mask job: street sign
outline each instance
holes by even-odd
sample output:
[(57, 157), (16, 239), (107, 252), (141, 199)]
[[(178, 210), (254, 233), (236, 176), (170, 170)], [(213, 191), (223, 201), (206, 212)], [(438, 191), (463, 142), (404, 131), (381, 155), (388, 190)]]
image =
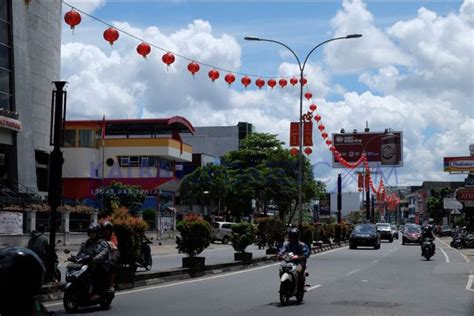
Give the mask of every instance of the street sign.
[(466, 156), (462, 157), (444, 157), (444, 171), (446, 172), (457, 173), (461, 173), (474, 172), (474, 156)]
[(461, 203), (455, 198), (444, 198), (443, 202), (444, 206), (444, 209), (462, 209), (463, 207), (462, 203)]

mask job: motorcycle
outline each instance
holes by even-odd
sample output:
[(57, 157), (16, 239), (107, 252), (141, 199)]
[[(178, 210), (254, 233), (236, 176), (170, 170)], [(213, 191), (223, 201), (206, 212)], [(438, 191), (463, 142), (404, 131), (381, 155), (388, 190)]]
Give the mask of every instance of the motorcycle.
[(282, 259), (283, 261), (280, 265), (279, 271), (280, 281), (280, 288), (279, 293), (280, 301), (282, 306), (288, 305), (290, 297), (296, 297), (297, 302), (300, 303), (303, 301), (304, 293), (304, 288), (299, 288), (299, 277), (306, 277), (302, 275), (301, 270), (302, 268), (300, 264), (300, 260), (298, 256), (290, 252), (283, 255)]
[(79, 307), (83, 307), (97, 305), (104, 309), (108, 309), (114, 299), (115, 293), (114, 291), (109, 291), (105, 286), (105, 282), (101, 286), (97, 286), (94, 290), (98, 292), (98, 298), (93, 300), (92, 297), (92, 281), (91, 265), (93, 264), (88, 256), (84, 256), (80, 258), (71, 257), (67, 260), (72, 262), (66, 266), (66, 284), (63, 299), (63, 305), (67, 313), (73, 313), (77, 312)]
[(453, 238), (450, 244), (451, 247), (454, 248), (458, 249), (462, 249), (462, 234), (459, 232), (457, 232), (453, 234), (452, 238)]
[(435, 252), (434, 248), (434, 244), (433, 244), (431, 239), (427, 238), (425, 238), (422, 243), (422, 257), (423, 255), (428, 262), (432, 256), (433, 256)]
[(142, 241), (141, 246), (140, 257), (138, 261), (137, 259), (136, 265), (137, 267), (141, 267), (148, 271), (150, 271), (152, 267), (153, 260), (152, 260), (150, 244), (153, 242), (146, 239)]

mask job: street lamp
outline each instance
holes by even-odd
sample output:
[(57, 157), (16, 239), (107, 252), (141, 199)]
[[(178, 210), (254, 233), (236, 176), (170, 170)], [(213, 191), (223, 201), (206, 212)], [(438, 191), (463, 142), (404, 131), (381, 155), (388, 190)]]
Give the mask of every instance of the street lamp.
[(313, 47), (310, 51), (306, 56), (304, 60), (303, 64), (301, 64), (300, 60), (294, 51), (290, 47), (283, 43), (275, 40), (261, 38), (253, 36), (248, 36), (244, 37), (245, 40), (252, 41), (263, 41), (275, 43), (284, 47), (288, 49), (293, 55), (297, 61), (299, 67), (300, 73), (300, 98), (299, 121), (299, 148), (298, 171), (298, 201), (299, 221), (299, 225), (302, 226), (302, 183), (303, 179), (302, 174), (303, 141), (302, 143), (303, 125), (303, 89), (304, 71), (307, 61), (310, 56), (316, 49), (325, 44), (329, 42), (338, 40), (359, 38), (363, 36), (360, 34), (352, 34), (342, 37), (333, 38), (322, 42)]

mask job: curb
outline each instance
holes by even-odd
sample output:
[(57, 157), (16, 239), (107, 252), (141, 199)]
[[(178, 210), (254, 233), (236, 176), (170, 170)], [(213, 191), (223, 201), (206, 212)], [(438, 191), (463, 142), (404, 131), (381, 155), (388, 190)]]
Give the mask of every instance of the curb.
[[(120, 284), (118, 287), (118, 291), (138, 287), (143, 287), (165, 283), (179, 281), (211, 275), (215, 275), (237, 271), (260, 266), (276, 261), (276, 255), (267, 255), (269, 256), (256, 258), (248, 262), (231, 262), (205, 266), (204, 271), (198, 272), (193, 272), (187, 268), (180, 268), (166, 271), (156, 272), (148, 272), (135, 275), (135, 281), (131, 284)], [(42, 302), (61, 300), (63, 297), (64, 283), (48, 285), (42, 288), (41, 294), (36, 297)], [(311, 254), (315, 254), (347, 246), (349, 243), (341, 243), (339, 244), (323, 245), (319, 247), (311, 247)]]

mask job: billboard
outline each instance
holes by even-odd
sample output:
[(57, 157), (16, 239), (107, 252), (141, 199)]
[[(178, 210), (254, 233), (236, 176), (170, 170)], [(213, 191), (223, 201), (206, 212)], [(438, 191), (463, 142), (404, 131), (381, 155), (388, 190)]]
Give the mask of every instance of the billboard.
[[(333, 143), (336, 148), (341, 154), (342, 158), (350, 163), (356, 162), (361, 156), (364, 151), (366, 150), (369, 167), (376, 167), (380, 166), (384, 167), (399, 167), (403, 166), (403, 136), (402, 132), (395, 132), (393, 131), (388, 134), (380, 132), (346, 133), (332, 133), (332, 139)], [(333, 157), (332, 168), (343, 168), (343, 166)]]
[(457, 173), (461, 173), (474, 172), (474, 156), (467, 156), (463, 157), (444, 157), (444, 171), (446, 172)]

